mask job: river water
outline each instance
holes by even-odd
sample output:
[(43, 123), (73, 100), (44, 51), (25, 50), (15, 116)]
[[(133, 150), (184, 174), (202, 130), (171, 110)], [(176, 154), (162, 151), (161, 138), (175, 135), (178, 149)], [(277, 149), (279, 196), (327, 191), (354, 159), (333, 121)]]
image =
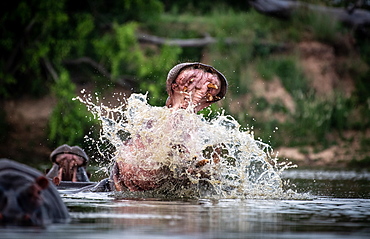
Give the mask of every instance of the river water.
[(346, 171), (326, 171), (290, 169), (283, 174), (283, 178), (288, 179), (295, 185), (297, 192), (304, 194), (305, 199), (204, 199), (170, 200), (151, 198), (125, 198), (117, 199), (113, 193), (94, 193), (90, 192), (68, 193), (60, 191), (64, 201), (69, 208), (72, 220), (69, 224), (55, 225), (45, 228), (12, 228), (0, 229), (0, 238), (147, 238), (321, 238), (370, 238), (370, 173), (366, 172)]

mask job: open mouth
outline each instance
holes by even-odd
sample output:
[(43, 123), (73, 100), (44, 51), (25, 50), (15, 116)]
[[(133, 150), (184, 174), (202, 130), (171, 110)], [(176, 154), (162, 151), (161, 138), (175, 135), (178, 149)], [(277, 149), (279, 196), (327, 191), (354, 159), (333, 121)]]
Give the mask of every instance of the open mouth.
[(177, 65), (169, 72), (167, 80), (167, 91), (169, 95), (166, 104), (167, 107), (177, 109), (185, 109), (192, 107), (195, 113), (199, 111), (224, 97), (227, 90), (227, 82), (225, 77), (219, 72), (211, 66), (200, 63), (183, 63)]

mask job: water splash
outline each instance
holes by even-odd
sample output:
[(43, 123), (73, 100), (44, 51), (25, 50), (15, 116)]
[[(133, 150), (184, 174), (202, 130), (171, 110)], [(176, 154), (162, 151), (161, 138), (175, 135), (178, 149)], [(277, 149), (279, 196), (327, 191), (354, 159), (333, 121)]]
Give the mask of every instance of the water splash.
[[(273, 151), (269, 145), (255, 139), (252, 131), (243, 128), (232, 116), (222, 113), (210, 120), (201, 115), (194, 114), (191, 108), (176, 110), (165, 107), (155, 107), (147, 104), (147, 95), (137, 94), (132, 94), (126, 101), (116, 107), (108, 107), (98, 103), (93, 103), (91, 96), (77, 99), (84, 103), (88, 108), (101, 122), (101, 130), (99, 142), (109, 142), (115, 149), (108, 166), (112, 166), (115, 161), (128, 161), (133, 164), (140, 165), (147, 170), (157, 170), (165, 168), (168, 175), (162, 175), (166, 181), (160, 188), (147, 192), (123, 192), (121, 196), (126, 197), (146, 196), (185, 197), (242, 198), (278, 198), (297, 197), (292, 190), (284, 191), (285, 185), (280, 176), (284, 170), (295, 166), (288, 162), (278, 162), (277, 158), (271, 156)], [(129, 138), (131, 143), (129, 147), (126, 142)]]

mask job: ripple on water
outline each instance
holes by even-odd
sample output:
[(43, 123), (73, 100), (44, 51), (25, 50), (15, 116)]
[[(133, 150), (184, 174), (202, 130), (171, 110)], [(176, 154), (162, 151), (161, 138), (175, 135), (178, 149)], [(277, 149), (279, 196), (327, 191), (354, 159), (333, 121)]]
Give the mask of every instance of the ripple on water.
[(370, 172), (366, 171), (363, 171), (345, 170), (294, 170), (289, 170), (283, 172), (282, 176), (287, 178), (296, 179), (303, 179), (324, 180), (370, 180)]

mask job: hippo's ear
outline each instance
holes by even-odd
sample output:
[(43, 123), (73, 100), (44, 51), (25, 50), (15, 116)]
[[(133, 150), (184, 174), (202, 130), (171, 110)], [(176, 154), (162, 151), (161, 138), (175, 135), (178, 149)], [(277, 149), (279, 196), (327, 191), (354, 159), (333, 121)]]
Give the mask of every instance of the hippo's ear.
[(43, 190), (47, 188), (49, 185), (49, 180), (45, 177), (43, 176), (39, 176), (41, 177), (38, 177), (35, 181), (38, 186)]

